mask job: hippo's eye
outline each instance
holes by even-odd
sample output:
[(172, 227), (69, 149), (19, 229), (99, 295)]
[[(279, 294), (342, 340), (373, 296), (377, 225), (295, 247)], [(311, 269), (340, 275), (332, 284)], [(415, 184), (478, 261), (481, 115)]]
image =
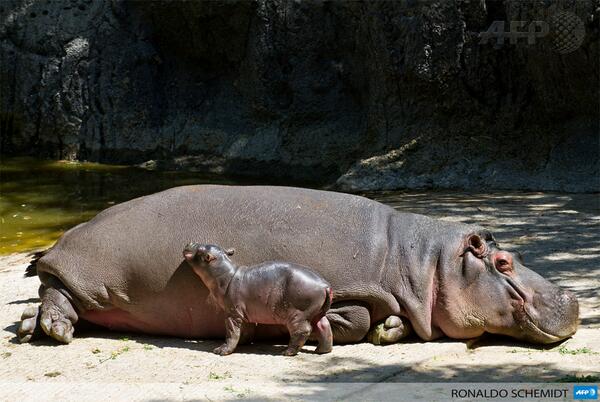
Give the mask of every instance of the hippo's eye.
[(504, 251), (500, 251), (495, 254), (493, 259), (494, 265), (497, 270), (502, 273), (510, 273), (513, 269), (513, 264), (512, 255), (509, 253)]
[(497, 258), (495, 262), (496, 269), (501, 272), (506, 272), (511, 271), (512, 267), (510, 263), (507, 259), (503, 258)]

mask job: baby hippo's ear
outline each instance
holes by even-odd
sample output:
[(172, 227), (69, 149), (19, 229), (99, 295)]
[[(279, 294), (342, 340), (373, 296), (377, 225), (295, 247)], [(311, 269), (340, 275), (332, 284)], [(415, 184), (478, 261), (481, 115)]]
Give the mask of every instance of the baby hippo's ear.
[(226, 250), (225, 251), (226, 255), (231, 256), (233, 256), (235, 252), (235, 249), (234, 248), (230, 248)]
[(183, 251), (183, 256), (186, 260), (190, 260), (194, 259), (195, 255), (194, 251), (188, 250), (187, 249)]

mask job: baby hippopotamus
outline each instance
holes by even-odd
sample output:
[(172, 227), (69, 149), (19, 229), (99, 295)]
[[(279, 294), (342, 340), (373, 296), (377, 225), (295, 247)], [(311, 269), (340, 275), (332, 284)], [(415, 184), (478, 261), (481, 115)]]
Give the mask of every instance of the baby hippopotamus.
[(287, 348), (283, 354), (287, 356), (295, 356), (308, 339), (312, 332), (318, 342), (317, 353), (327, 353), (331, 351), (333, 338), (329, 322), (325, 315), (332, 303), (332, 290), (330, 284), (307, 267), (287, 262), (271, 261), (248, 267), (235, 265), (228, 257), (234, 254), (234, 249), (224, 250), (214, 245), (191, 243), (184, 248), (183, 256), (203, 282), (216, 302), (226, 312), (226, 342), (214, 350), (215, 354), (224, 355), (231, 354), (237, 346), (241, 336), (247, 335), (256, 324), (274, 324), (285, 325), (290, 334), (290, 340)]

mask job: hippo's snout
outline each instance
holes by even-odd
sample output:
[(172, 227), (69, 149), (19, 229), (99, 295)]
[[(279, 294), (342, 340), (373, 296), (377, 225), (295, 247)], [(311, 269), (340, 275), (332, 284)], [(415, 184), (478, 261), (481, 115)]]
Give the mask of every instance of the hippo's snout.
[(555, 342), (569, 337), (576, 332), (579, 321), (579, 305), (576, 297), (572, 292), (558, 288), (556, 291), (549, 294), (537, 293), (534, 296), (531, 308), (526, 307), (527, 313), (533, 322), (542, 333), (549, 335), (538, 340), (547, 343)]

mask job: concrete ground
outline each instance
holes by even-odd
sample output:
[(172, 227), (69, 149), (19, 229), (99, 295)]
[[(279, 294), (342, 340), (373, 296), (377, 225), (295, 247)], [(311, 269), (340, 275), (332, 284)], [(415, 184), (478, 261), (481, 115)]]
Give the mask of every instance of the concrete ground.
[(281, 357), (283, 345), (257, 344), (240, 347), (232, 356), (220, 357), (209, 352), (220, 342), (157, 337), (97, 330), (78, 333), (70, 345), (61, 345), (49, 340), (20, 345), (15, 338), (17, 322), (23, 309), (38, 302), (37, 293), (38, 279), (22, 277), (29, 258), (24, 253), (0, 257), (0, 400), (183, 400), (272, 399), (276, 400), (351, 399), (368, 400), (372, 394), (372, 383), (439, 382), (576, 382), (585, 379), (600, 383), (600, 199), (598, 195), (501, 192), (490, 194), (468, 194), (456, 192), (395, 193), (370, 195), (401, 210), (427, 214), (447, 220), (481, 224), (491, 229), (502, 247), (520, 251), (526, 264), (547, 278), (575, 292), (580, 300), (581, 325), (574, 337), (559, 345), (541, 346), (529, 345), (498, 337), (485, 337), (470, 341), (441, 340), (425, 343), (413, 338), (407, 342), (383, 347), (366, 344), (336, 346), (330, 355), (318, 355), (311, 353), (315, 346), (308, 346), (295, 358)]

